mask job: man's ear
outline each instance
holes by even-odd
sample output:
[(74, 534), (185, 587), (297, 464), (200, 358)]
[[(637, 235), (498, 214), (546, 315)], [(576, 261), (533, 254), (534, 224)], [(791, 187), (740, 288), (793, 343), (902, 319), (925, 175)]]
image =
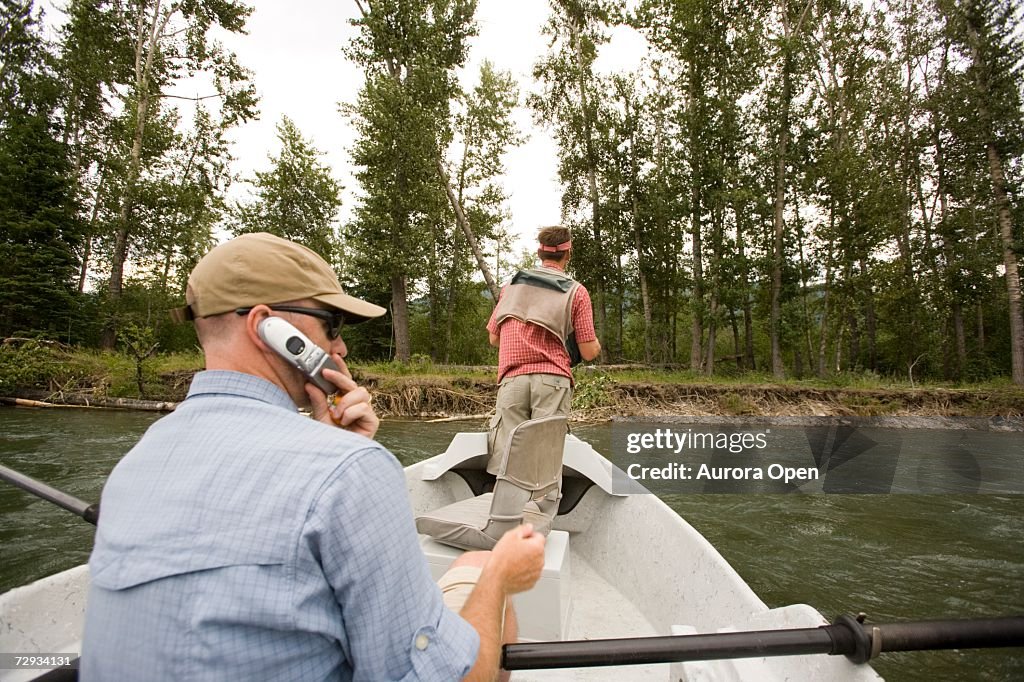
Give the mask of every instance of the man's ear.
[(264, 352), (273, 353), (272, 349), (263, 341), (259, 334), (258, 329), (260, 323), (264, 320), (271, 316), (272, 310), (266, 305), (260, 304), (252, 308), (246, 316), (245, 325), (246, 334), (250, 341), (259, 349)]

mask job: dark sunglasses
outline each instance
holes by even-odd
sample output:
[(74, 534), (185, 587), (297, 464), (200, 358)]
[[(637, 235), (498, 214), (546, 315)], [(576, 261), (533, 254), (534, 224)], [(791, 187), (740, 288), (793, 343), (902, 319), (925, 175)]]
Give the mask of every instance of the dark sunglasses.
[[(326, 323), (326, 334), (328, 339), (333, 340), (340, 336), (345, 320), (344, 312), (336, 311), (331, 311), (315, 308), (292, 306), (268, 306), (271, 310), (283, 312), (287, 312), (306, 315), (318, 318)], [(236, 308), (236, 314), (241, 315), (247, 315), (252, 309), (252, 307)]]

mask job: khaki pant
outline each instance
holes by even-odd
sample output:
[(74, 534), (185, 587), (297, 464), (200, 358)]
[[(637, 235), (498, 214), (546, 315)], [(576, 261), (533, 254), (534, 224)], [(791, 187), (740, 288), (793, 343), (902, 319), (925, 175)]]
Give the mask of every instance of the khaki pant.
[(477, 566), (458, 566), (448, 570), (438, 582), (445, 606), (457, 614), (461, 611), (480, 578), (482, 568)]
[[(476, 586), (482, 573), (482, 567), (476, 566), (461, 565), (449, 569), (437, 583), (441, 590), (444, 605), (456, 614), (460, 614), (473, 590)], [(506, 616), (506, 609), (509, 604), (508, 599), (502, 604), (501, 633), (504, 642), (516, 642), (517, 627), (513, 618)], [(503, 638), (507, 632), (510, 637), (507, 641)]]
[(572, 390), (572, 383), (567, 377), (549, 374), (525, 374), (503, 379), (499, 387), (495, 415), (491, 420), (488, 435), (488, 449), (490, 456), (487, 469), (490, 474), (497, 474), (503, 450), (513, 429), (526, 420), (555, 415), (569, 416), (571, 408)]

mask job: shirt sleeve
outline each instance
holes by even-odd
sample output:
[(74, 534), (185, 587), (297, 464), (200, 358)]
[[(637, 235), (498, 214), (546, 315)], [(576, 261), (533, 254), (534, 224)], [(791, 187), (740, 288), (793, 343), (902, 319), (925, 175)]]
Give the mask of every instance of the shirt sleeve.
[(577, 288), (574, 299), (572, 311), (573, 321), (573, 327), (575, 331), (577, 343), (584, 343), (596, 340), (596, 333), (594, 323), (591, 299), (588, 290), (582, 285)]
[(347, 644), (346, 654), (354, 672), (353, 680), (460, 680), (475, 663), (480, 641), (474, 628), (443, 605), (439, 588), (432, 579), (418, 541), (401, 466), (390, 452), (375, 446), (349, 456), (323, 486), (307, 519), (306, 530), (342, 613)]

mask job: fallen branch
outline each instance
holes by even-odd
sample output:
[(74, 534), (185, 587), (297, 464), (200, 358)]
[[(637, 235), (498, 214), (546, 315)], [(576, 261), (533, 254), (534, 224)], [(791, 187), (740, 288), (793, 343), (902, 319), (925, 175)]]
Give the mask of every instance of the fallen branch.
[(42, 407), (46, 408), (55, 406), (53, 404), (40, 401), (32, 400), (21, 398), (0, 397), (0, 403), (18, 406), (29, 407)]
[[(86, 395), (64, 394), (58, 398), (51, 394), (40, 393), (31, 397), (0, 397), (0, 403), (19, 405), (39, 407), (88, 407), (112, 409), (127, 409), (143, 411), (169, 412), (175, 409), (179, 403), (168, 401), (152, 401), (127, 398), (95, 397)], [(41, 396), (45, 400), (38, 400)]]
[(459, 415), (427, 420), (427, 423), (435, 423), (482, 419), (490, 417), (492, 413), (483, 413), (485, 414), (465, 415)]

